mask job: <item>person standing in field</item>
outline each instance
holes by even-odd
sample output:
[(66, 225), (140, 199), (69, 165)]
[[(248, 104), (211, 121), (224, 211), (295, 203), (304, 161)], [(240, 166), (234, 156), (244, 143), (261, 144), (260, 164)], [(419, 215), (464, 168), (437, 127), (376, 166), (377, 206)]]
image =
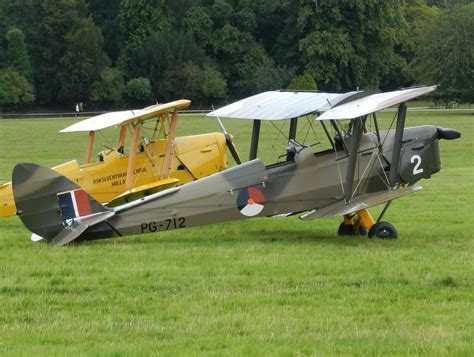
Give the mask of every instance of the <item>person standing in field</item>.
[(75, 117), (76, 116), (77, 117), (79, 113), (80, 108), (79, 107), (79, 103), (76, 103), (75, 109), (76, 113)]

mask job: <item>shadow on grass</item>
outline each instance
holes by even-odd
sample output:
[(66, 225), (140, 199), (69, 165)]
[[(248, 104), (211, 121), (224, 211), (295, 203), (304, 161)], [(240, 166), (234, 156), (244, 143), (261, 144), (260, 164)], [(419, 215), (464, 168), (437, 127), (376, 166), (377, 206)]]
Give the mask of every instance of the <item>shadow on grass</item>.
[(319, 245), (356, 246), (363, 246), (377, 242), (384, 243), (393, 248), (392, 240), (381, 241), (380, 239), (368, 239), (367, 236), (338, 236), (336, 232), (331, 232), (326, 229), (291, 228), (273, 227), (264, 228), (242, 227), (237, 230), (235, 226), (230, 229), (222, 229), (222, 225), (213, 227), (196, 227), (192, 229), (184, 231), (180, 230), (178, 231), (132, 236), (79, 243), (78, 245), (100, 245), (105, 246), (109, 245), (125, 247), (128, 246), (137, 246), (145, 244), (151, 244), (159, 246), (180, 245), (188, 245), (191, 247), (201, 247), (215, 245), (238, 245), (247, 244), (251, 245), (256, 243), (271, 244), (298, 245), (296, 244)]

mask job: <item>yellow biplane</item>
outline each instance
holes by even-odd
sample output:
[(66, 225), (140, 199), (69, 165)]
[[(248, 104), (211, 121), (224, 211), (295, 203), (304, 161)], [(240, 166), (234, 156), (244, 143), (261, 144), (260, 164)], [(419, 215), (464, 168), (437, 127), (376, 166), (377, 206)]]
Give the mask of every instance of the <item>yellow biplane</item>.
[[(180, 185), (226, 169), (228, 165), (226, 151), (228, 147), (237, 164), (241, 162), (230, 135), (225, 131), (191, 136), (175, 137), (178, 119), (178, 111), (190, 106), (190, 100), (181, 99), (170, 103), (154, 105), (143, 109), (105, 113), (79, 122), (60, 131), (63, 132), (88, 132), (89, 138), (82, 166), (75, 159), (55, 167), (53, 169), (78, 184), (99, 202), (114, 206), (176, 185)], [(120, 127), (116, 148), (107, 147), (98, 154), (98, 162), (91, 162), (96, 132), (111, 127)], [(0, 217), (14, 215), (16, 210), (13, 198), (11, 181), (0, 186)], [(152, 133), (148, 136), (144, 135), (143, 124), (148, 121), (152, 123)], [(127, 153), (124, 146), (128, 134), (130, 138)]]

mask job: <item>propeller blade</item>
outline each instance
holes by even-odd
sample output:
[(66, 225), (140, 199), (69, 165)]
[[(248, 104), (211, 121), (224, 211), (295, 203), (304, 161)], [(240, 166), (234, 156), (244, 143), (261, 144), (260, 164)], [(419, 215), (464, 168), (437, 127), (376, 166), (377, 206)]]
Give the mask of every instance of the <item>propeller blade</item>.
[(228, 148), (232, 156), (237, 164), (240, 165), (242, 162), (238, 152), (232, 140), (232, 138), (230, 134), (225, 134), (226, 142)]
[[(223, 124), (221, 120), (217, 115), (216, 118), (220, 127), (222, 132), (225, 136), (227, 146), (233, 158), (239, 166), (242, 162), (240, 158), (240, 156), (232, 140), (232, 136), (228, 133)], [(212, 106), (212, 107), (214, 111), (214, 107)]]
[(225, 128), (222, 122), (218, 116), (216, 116), (216, 118), (220, 127), (222, 132), (226, 135), (228, 135), (228, 133)]

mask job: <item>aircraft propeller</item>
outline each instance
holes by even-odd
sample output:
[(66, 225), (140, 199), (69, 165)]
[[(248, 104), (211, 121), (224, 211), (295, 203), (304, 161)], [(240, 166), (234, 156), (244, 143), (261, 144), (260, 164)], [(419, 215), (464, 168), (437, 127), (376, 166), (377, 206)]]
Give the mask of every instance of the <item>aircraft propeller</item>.
[(222, 122), (218, 116), (216, 116), (216, 118), (223, 134), (224, 134), (226, 141), (227, 146), (232, 156), (237, 164), (240, 165), (242, 162), (240, 158), (239, 154), (232, 140), (232, 135), (229, 134), (225, 128)]

